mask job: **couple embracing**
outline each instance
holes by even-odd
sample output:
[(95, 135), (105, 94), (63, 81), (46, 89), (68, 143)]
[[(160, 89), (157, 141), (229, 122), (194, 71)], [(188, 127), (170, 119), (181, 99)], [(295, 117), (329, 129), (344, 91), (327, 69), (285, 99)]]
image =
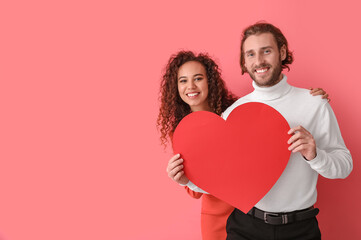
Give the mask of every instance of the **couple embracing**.
[[(282, 114), (292, 128), (287, 132), (290, 136), (288, 142), (291, 153), (289, 161), (286, 168), (274, 186), (248, 213), (244, 213), (207, 193), (188, 180), (187, 173), (183, 171), (183, 160), (179, 153), (175, 155), (169, 160), (167, 168), (168, 176), (176, 182), (185, 187), (186, 191), (194, 198), (202, 198), (202, 213), (201, 222), (203, 239), (225, 239), (229, 240), (242, 239), (293, 239), (321, 239), (321, 235), (316, 217), (319, 210), (313, 207), (317, 200), (317, 192), (316, 187), (319, 174), (327, 178), (344, 178), (349, 175), (353, 167), (352, 159), (349, 151), (344, 144), (336, 118), (329, 104), (328, 95), (320, 88), (308, 90), (294, 87), (288, 84), (286, 75), (282, 73), (282, 69), (288, 69), (293, 60), (293, 53), (289, 50), (286, 38), (278, 28), (268, 23), (257, 23), (246, 28), (242, 33), (240, 62), (242, 74), (247, 73), (253, 80), (254, 91), (238, 100), (226, 87), (216, 63), (206, 54), (196, 55), (192, 52), (180, 52), (170, 58), (161, 82), (161, 105), (157, 123), (161, 133), (161, 140), (164, 145), (171, 139), (176, 127), (182, 119), (191, 112), (200, 111), (208, 111), (216, 113), (226, 119), (232, 111), (238, 106), (248, 102), (259, 102), (269, 105)], [(323, 97), (314, 97), (319, 94)]]

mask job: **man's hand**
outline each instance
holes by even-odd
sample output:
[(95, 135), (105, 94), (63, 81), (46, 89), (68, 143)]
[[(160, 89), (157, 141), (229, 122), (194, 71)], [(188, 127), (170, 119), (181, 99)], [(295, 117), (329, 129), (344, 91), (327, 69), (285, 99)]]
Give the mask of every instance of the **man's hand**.
[(187, 184), (189, 180), (185, 175), (183, 169), (183, 159), (180, 158), (180, 154), (176, 154), (169, 160), (167, 168), (167, 172), (169, 177), (176, 182), (180, 184), (186, 185)]
[(300, 152), (305, 159), (307, 160), (311, 160), (315, 158), (316, 156), (316, 145), (315, 141), (313, 137), (306, 129), (301, 126), (296, 126), (298, 127), (292, 128), (288, 131), (288, 134), (293, 134), (293, 136), (288, 140), (288, 144), (291, 144), (288, 149), (293, 152)]

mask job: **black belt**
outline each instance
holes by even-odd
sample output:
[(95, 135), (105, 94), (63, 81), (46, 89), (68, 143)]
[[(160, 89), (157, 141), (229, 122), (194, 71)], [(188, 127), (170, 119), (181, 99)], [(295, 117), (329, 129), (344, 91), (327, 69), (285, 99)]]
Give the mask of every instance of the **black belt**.
[(299, 221), (305, 220), (311, 218), (315, 216), (319, 213), (319, 209), (312, 206), (312, 207), (302, 210), (300, 210), (292, 212), (282, 212), (280, 213), (266, 212), (254, 207), (248, 212), (248, 214), (264, 221), (265, 223), (273, 225), (278, 225), (287, 224)]

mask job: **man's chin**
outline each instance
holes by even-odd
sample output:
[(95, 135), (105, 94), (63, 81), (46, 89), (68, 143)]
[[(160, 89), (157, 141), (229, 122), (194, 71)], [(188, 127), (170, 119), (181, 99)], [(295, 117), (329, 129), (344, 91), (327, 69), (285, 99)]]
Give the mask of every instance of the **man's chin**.
[(273, 86), (279, 82), (282, 78), (279, 76), (275, 77), (277, 76), (272, 75), (264, 78), (254, 75), (250, 75), (250, 76), (257, 85), (257, 86), (262, 87), (269, 87)]
[(262, 87), (266, 87), (270, 85), (272, 81), (270, 80), (272, 79), (266, 78), (268, 79), (258, 78), (257, 77), (253, 75), (253, 76), (250, 77), (254, 80), (253, 81), (258, 85), (256, 86)]

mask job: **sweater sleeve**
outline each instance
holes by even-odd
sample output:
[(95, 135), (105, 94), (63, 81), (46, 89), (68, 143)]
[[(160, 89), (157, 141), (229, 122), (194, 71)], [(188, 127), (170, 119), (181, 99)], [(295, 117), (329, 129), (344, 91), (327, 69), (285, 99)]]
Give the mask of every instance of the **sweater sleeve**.
[(192, 197), (196, 199), (198, 199), (204, 194), (202, 193), (193, 191), (186, 186), (183, 188), (185, 188), (188, 194)]
[(192, 190), (192, 191), (205, 194), (210, 194), (200, 188), (190, 181), (188, 181), (188, 183), (186, 185), (180, 184), (181, 186), (185, 186)]
[(349, 175), (352, 170), (353, 166), (352, 158), (350, 152), (346, 147), (344, 142), (334, 113), (332, 109), (328, 103), (326, 103), (320, 107), (319, 118), (317, 122), (320, 123), (315, 131), (320, 134), (315, 137), (316, 145), (317, 156), (311, 161), (307, 161), (314, 170), (324, 177), (332, 179), (339, 178), (345, 178)]

